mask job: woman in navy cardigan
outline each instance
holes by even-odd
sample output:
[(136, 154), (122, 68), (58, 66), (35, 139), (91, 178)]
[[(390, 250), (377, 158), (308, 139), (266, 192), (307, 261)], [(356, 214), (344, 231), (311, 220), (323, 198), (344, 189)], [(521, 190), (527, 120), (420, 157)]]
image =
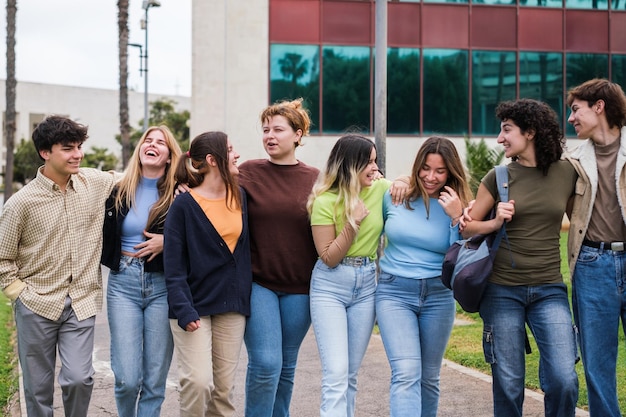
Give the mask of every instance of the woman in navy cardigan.
[(231, 400), (234, 380), (244, 334), (246, 318), (250, 312), (250, 298), (252, 278), (245, 194), (236, 181), (238, 156), (224, 132), (206, 132), (193, 139), (190, 149), (180, 160), (176, 173), (177, 181), (190, 185), (190, 191), (177, 197), (171, 207), (165, 223), (164, 261), (169, 307), (170, 321), (178, 362), (181, 388), (180, 416), (232, 416), (235, 410)]

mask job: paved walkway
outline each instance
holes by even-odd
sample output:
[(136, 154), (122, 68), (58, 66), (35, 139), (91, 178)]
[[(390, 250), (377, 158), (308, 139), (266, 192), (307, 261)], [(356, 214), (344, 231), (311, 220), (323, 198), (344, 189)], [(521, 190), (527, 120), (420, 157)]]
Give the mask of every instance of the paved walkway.
[[(438, 417), (470, 416), (475, 417), (492, 417), (492, 407), (491, 378), (486, 375), (445, 360), (441, 374), (441, 396)], [(380, 337), (373, 335), (359, 375), (359, 391), (357, 396), (356, 417), (383, 417), (389, 415), (388, 403), (390, 370)], [(321, 376), (319, 359), (313, 332), (309, 331), (300, 352), (291, 409), (291, 415), (295, 417), (319, 417), (320, 387)], [(104, 417), (117, 415), (113, 391), (114, 380), (109, 361), (109, 331), (105, 311), (96, 319), (96, 343), (94, 355), (95, 385), (89, 411), (89, 417)], [(167, 394), (162, 411), (162, 416), (167, 417), (179, 416), (178, 402), (176, 361), (175, 357), (169, 375)], [(245, 372), (247, 358), (244, 346), (239, 366), (235, 391), (236, 417), (243, 417)], [(543, 417), (543, 395), (526, 389), (524, 408), (524, 417)], [(57, 385), (55, 392), (55, 417), (64, 417), (60, 389)], [(579, 410), (576, 416), (588, 416), (587, 411)], [(21, 400), (22, 416), (26, 416), (24, 402)]]

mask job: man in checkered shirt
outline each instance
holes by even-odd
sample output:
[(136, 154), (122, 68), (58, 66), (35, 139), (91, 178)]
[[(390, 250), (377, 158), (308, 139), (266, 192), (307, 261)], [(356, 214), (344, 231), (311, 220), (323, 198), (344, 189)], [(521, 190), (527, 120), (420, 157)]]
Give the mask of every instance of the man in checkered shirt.
[(105, 201), (117, 180), (114, 174), (88, 168), (78, 168), (83, 157), (82, 144), (87, 138), (87, 127), (61, 116), (49, 116), (37, 126), (32, 135), (37, 150), (44, 163), (36, 177), (7, 201), (0, 217), (0, 285), (5, 295), (13, 301), (18, 340), (18, 354), (23, 373), (24, 390), (28, 416), (52, 417), (55, 367), (57, 347), (62, 366), (58, 379), (63, 392), (65, 416), (86, 417), (93, 386), (92, 355), (93, 351), (95, 316), (102, 308), (102, 280), (100, 262)]

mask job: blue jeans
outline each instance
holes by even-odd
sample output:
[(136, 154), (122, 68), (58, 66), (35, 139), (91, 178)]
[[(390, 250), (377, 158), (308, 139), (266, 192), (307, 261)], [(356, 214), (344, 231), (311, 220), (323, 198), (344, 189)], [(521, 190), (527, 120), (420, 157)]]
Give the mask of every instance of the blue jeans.
[(320, 417), (353, 417), (357, 387), (357, 375), (371, 336), (375, 318), (376, 266), (373, 262), (357, 267), (340, 264), (332, 269), (318, 259), (312, 274), (310, 296), (311, 316), (322, 367), (322, 377)]
[(455, 314), (455, 303), (452, 292), (443, 285), (439, 277), (424, 279), (413, 279), (394, 276), (383, 272), (380, 276), (376, 293), (376, 315), (382, 339), (391, 368), (390, 413), (391, 417), (435, 417), (438, 409), (440, 370), (445, 349), (453, 326)]
[(294, 383), (296, 366), (299, 348), (311, 324), (309, 302), (309, 296), (305, 294), (292, 294), (274, 291), (253, 282), (251, 296), (251, 315), (247, 320), (244, 338), (248, 354), (248, 360), (246, 380), (245, 417), (288, 417)]
[(145, 273), (142, 259), (132, 257), (122, 256), (118, 272), (110, 271), (107, 292), (107, 308), (111, 337), (111, 366), (115, 376), (115, 395), (119, 417), (136, 416), (158, 416), (165, 396), (166, 381), (172, 357), (173, 343), (168, 316), (167, 294), (164, 273)]
[(576, 265), (572, 284), (574, 317), (579, 330), (582, 357), (588, 390), (589, 412), (592, 417), (600, 416), (604, 417), (621, 416), (616, 390), (616, 366), (618, 347), (619, 322), (621, 317), (623, 330), (626, 334), (626, 252), (619, 252), (582, 246)]
[(545, 394), (544, 403), (546, 417), (566, 416), (574, 417), (578, 395), (578, 379), (575, 369), (577, 358), (576, 336), (568, 301), (566, 285), (562, 284), (547, 284), (536, 286), (506, 286), (488, 283), (480, 307), (480, 315), (484, 321), (483, 346), (485, 361), (491, 365), (493, 380), (494, 416), (522, 417), (525, 381), (525, 323), (529, 327), (536, 341), (540, 355), (539, 370), (540, 385)]

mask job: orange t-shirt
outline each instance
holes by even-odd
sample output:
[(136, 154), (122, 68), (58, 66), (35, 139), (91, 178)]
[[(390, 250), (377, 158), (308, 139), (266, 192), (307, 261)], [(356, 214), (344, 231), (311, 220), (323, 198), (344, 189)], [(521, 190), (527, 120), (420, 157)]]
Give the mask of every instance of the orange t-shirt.
[(242, 232), (243, 227), (242, 214), (241, 208), (233, 209), (229, 209), (226, 205), (226, 199), (208, 199), (198, 194), (191, 190), (190, 192), (216, 230), (228, 246), (231, 252), (234, 252), (238, 240)]

